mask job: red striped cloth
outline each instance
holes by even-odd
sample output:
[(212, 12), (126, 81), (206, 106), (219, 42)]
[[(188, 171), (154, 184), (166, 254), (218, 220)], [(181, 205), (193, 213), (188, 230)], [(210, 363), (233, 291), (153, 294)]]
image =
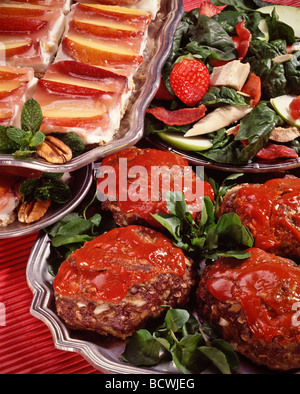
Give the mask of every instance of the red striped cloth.
[[(0, 241), (0, 306), (5, 307), (5, 326), (0, 318), (0, 374), (100, 374), (101, 372), (96, 370), (79, 355), (75, 353), (65, 352), (55, 349), (50, 331), (46, 325), (39, 320), (31, 316), (29, 312), (32, 298), (32, 294), (26, 283), (26, 264), (36, 237), (36, 233), (25, 237)], [(201, 0), (184, 0), (185, 10), (199, 7)], [(277, 0), (278, 3), (300, 7), (300, 0)]]

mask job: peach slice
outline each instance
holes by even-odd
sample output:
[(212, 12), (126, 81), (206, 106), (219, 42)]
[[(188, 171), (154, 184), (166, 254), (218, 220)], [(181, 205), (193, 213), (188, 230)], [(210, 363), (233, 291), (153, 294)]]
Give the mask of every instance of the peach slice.
[(8, 81), (9, 80), (17, 79), (22, 82), (26, 82), (30, 80), (33, 76), (34, 71), (30, 68), (22, 68), (6, 66), (0, 66), (0, 81), (4, 80)]
[(8, 96), (15, 90), (19, 88), (22, 84), (23, 83), (17, 80), (10, 80), (8, 81), (0, 81), (0, 100)]
[(0, 32), (3, 33), (8, 33), (12, 32), (21, 33), (29, 33), (36, 32), (43, 28), (47, 23), (47, 21), (44, 21), (39, 19), (35, 19), (20, 17), (9, 17), (10, 16), (3, 18), (2, 16), (0, 19)]
[(27, 4), (0, 4), (0, 15), (5, 17), (12, 16), (19, 16), (34, 17), (44, 15), (51, 10), (47, 8), (35, 5)]
[[(30, 40), (23, 40), (21, 41), (4, 43), (6, 57), (10, 57), (21, 54), (25, 52), (31, 47), (32, 43), (32, 41)], [(1, 52), (1, 47), (0, 50)]]
[[(110, 5), (114, 5), (129, 6), (139, 4), (137, 3), (141, 0), (101, 0), (101, 4)], [(81, 1), (78, 2), (85, 2), (85, 0)], [(19, 1), (21, 0), (16, 0)], [(100, 1), (99, 2), (100, 4)]]
[[(109, 92), (95, 88), (91, 82), (86, 84), (85, 85), (84, 80), (81, 81), (74, 78), (73, 83), (67, 83), (71, 81), (66, 82), (63, 78), (56, 78), (59, 80), (50, 80), (43, 78), (39, 82), (43, 87), (55, 93), (64, 94), (66, 95), (77, 96), (75, 95), (82, 96), (98, 97), (109, 94)], [(0, 88), (1, 89), (1, 84)], [(1, 95), (1, 90), (0, 92)]]
[[(85, 88), (94, 90), (85, 93), (90, 93), (94, 96), (101, 95), (100, 91), (108, 93), (108, 98), (110, 101), (112, 96), (115, 97), (120, 95), (127, 91), (128, 91), (128, 82), (127, 78), (97, 67), (75, 61), (61, 61), (51, 65), (46, 72), (43, 78), (44, 80), (58, 82), (64, 84), (74, 85), (80, 89), (83, 94)], [(54, 85), (51, 89), (57, 90)]]
[(98, 101), (93, 103), (89, 100), (61, 100), (52, 103), (46, 106), (42, 107), (43, 117), (43, 125), (51, 125), (65, 127), (84, 127), (91, 123), (101, 120), (107, 113), (107, 109), (102, 103)]
[(102, 83), (108, 83), (112, 80), (113, 84), (118, 83), (116, 82), (123, 84), (127, 83), (127, 78), (108, 70), (77, 61), (68, 60), (66, 61), (62, 61), (52, 64), (48, 69), (45, 77), (53, 73), (57, 74), (59, 73), (71, 77), (75, 77), (94, 80), (95, 85), (97, 82)]
[(138, 37), (142, 38), (143, 32), (134, 27), (131, 27), (125, 24), (117, 23), (113, 23), (109, 21), (102, 20), (78, 19), (74, 18), (74, 20), (70, 22), (70, 26), (80, 32), (84, 32), (105, 38), (111, 38), (120, 40), (125, 39), (137, 38)]
[(82, 10), (86, 12), (92, 12), (100, 16), (110, 19), (129, 22), (133, 23), (137, 23), (141, 22), (145, 24), (149, 24), (151, 20), (151, 16), (150, 12), (137, 9), (115, 6), (95, 4), (83, 4), (81, 3), (77, 5), (78, 9)]
[(62, 45), (64, 52), (76, 60), (96, 66), (111, 67), (122, 67), (129, 66), (136, 68), (144, 61), (142, 56), (120, 45), (119, 46), (107, 45), (106, 43), (99, 40), (87, 39), (83, 37), (74, 35), (71, 35), (64, 38)]
[(12, 109), (6, 108), (0, 108), (0, 125), (9, 125), (12, 117), (14, 116), (14, 113)]

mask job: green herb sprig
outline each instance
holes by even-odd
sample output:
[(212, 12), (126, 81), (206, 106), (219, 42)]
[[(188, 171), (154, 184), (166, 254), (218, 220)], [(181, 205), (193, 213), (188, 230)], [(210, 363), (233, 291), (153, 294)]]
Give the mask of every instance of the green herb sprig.
[(23, 182), (20, 187), (19, 190), (22, 195), (22, 200), (25, 201), (30, 196), (40, 201), (45, 201), (50, 200), (55, 203), (60, 204), (64, 204), (68, 202), (72, 196), (71, 188), (64, 182), (60, 178), (64, 175), (61, 173), (43, 173), (41, 177), (37, 178), (31, 178)]
[[(12, 154), (15, 159), (25, 159), (36, 153), (36, 147), (43, 143), (46, 137), (40, 130), (41, 125), (43, 120), (43, 116), (40, 104), (35, 99), (31, 98), (26, 101), (22, 109), (21, 116), (21, 129), (13, 126), (0, 126), (0, 152)], [(75, 133), (72, 132), (68, 133), (60, 134), (59, 138), (71, 149), (74, 157), (78, 156), (84, 151), (85, 147), (81, 138)]]
[(218, 333), (211, 327), (209, 323), (200, 324), (196, 318), (186, 310), (169, 308), (165, 316), (164, 321), (152, 334), (148, 330), (144, 329), (137, 331), (129, 340), (126, 344), (125, 350), (121, 356), (122, 360), (136, 366), (144, 366), (149, 367), (157, 365), (162, 361), (169, 360), (173, 362), (178, 370), (184, 374), (198, 374), (213, 364), (221, 373), (226, 374), (236, 373), (239, 368), (239, 360), (237, 355), (231, 345), (219, 337)]
[(195, 221), (185, 201), (184, 196), (181, 192), (169, 192), (166, 194), (167, 208), (171, 214), (156, 214), (152, 215), (172, 236), (174, 240), (174, 244), (189, 253), (197, 256), (197, 259), (204, 258), (211, 260), (215, 260), (219, 257), (233, 257), (239, 259), (244, 259), (249, 257), (249, 253), (244, 250), (253, 246), (254, 242), (253, 238), (248, 228), (243, 226), (237, 214), (233, 213), (224, 214), (217, 220), (215, 213), (215, 208), (211, 200), (207, 197), (203, 197), (203, 205), (199, 224)]
[(15, 158), (25, 158), (36, 152), (34, 148), (42, 143), (45, 139), (45, 135), (39, 131), (43, 118), (41, 108), (37, 101), (31, 98), (24, 104), (21, 115), (21, 128), (10, 126), (0, 126), (0, 151), (8, 152), (12, 153)]

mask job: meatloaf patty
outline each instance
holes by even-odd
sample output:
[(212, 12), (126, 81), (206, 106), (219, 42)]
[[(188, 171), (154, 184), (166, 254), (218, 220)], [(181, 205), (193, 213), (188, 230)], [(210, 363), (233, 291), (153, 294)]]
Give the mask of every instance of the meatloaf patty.
[(62, 264), (56, 277), (54, 283), (57, 312), (69, 327), (74, 329), (95, 331), (102, 335), (111, 335), (124, 339), (134, 334), (137, 329), (144, 326), (149, 319), (159, 317), (164, 311), (161, 305), (169, 305), (173, 307), (182, 306), (188, 302), (190, 293), (195, 284), (195, 271), (193, 262), (185, 257), (181, 249), (175, 247), (171, 240), (158, 232), (141, 226), (130, 226), (123, 228), (118, 228), (98, 237), (94, 240), (86, 243), (82, 248), (76, 251)]
[(298, 261), (300, 258), (300, 178), (296, 178), (273, 179), (263, 184), (258, 184), (237, 186), (227, 192), (219, 208), (219, 216), (229, 212), (233, 212), (237, 213), (243, 224), (249, 228), (255, 240), (255, 246), (269, 252)]
[[(102, 204), (102, 208), (112, 212), (114, 219), (118, 225), (125, 226), (133, 224), (150, 225), (155, 228), (160, 228), (159, 223), (153, 218), (151, 214), (160, 213), (165, 214), (169, 213), (166, 204), (166, 192), (171, 191), (182, 192), (188, 205), (190, 210), (196, 219), (202, 207), (202, 197), (205, 195), (214, 200), (214, 193), (210, 184), (202, 181), (193, 171), (189, 165), (188, 161), (181, 156), (171, 152), (166, 152), (154, 149), (140, 149), (135, 147), (131, 147), (122, 151), (104, 158), (101, 165), (98, 182), (98, 192), (102, 195), (106, 196)], [(114, 171), (116, 178), (112, 177), (113, 186), (111, 193), (106, 186), (105, 176), (100, 172), (109, 167), (109, 168)]]
[(257, 248), (252, 248), (248, 250), (252, 256), (242, 261), (229, 258), (222, 258), (212, 265), (207, 267), (201, 277), (197, 293), (197, 305), (199, 316), (203, 319), (207, 319), (219, 329), (224, 339), (231, 343), (236, 350), (257, 364), (266, 366), (271, 369), (286, 371), (300, 368), (300, 267), (290, 260), (269, 254)]

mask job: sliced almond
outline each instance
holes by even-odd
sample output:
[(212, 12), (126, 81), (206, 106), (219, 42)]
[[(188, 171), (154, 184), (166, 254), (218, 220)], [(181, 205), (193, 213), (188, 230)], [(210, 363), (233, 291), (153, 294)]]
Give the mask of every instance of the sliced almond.
[(278, 64), (283, 63), (289, 61), (293, 58), (293, 55), (291, 54), (284, 54), (286, 55), (281, 55), (274, 58), (271, 60), (275, 63), (280, 63)]

